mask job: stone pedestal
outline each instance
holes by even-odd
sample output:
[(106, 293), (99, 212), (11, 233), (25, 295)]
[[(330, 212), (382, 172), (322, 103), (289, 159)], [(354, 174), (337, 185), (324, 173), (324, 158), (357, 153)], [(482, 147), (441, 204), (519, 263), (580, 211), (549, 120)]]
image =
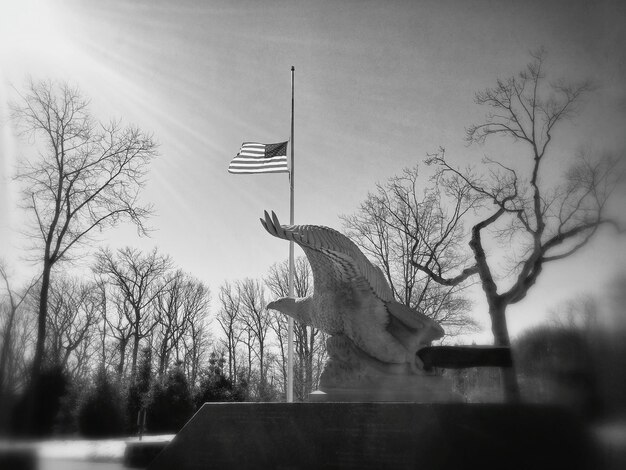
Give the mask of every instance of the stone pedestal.
[(392, 403), (223, 403), (204, 405), (151, 465), (148, 470), (235, 469), (360, 469), (447, 469), (481, 468), (486, 469), (588, 469), (587, 441), (578, 423), (560, 409), (534, 406)]
[(362, 383), (357, 387), (333, 387), (327, 386), (321, 387), (319, 391), (310, 395), (311, 401), (318, 402), (400, 402), (423, 403), (463, 403), (463, 397), (452, 391), (452, 383), (449, 378), (439, 375), (431, 376), (388, 376), (375, 378)]
[(372, 357), (354, 345), (355, 344), (343, 335), (329, 337), (327, 344), (329, 358), (320, 379), (320, 391), (324, 393), (311, 396), (314, 401), (349, 402), (393, 402), (438, 403), (461, 402), (462, 398), (452, 391), (453, 385), (450, 378), (442, 376), (438, 369), (429, 370), (414, 368), (408, 363), (386, 363)]

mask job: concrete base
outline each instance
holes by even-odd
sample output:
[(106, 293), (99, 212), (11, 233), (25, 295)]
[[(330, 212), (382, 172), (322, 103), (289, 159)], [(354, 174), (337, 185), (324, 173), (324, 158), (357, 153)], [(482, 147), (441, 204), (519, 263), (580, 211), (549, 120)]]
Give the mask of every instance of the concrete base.
[(35, 470), (38, 468), (37, 461), (37, 454), (35, 449), (26, 447), (17, 449), (5, 448), (0, 447), (0, 469), (21, 470)]
[(168, 441), (133, 441), (128, 443), (127, 441), (123, 459), (124, 466), (130, 468), (146, 468), (168, 444)]
[(204, 405), (151, 465), (149, 470), (224, 469), (418, 469), (504, 468), (511, 469), (588, 469), (587, 441), (578, 423), (570, 416), (559, 409), (533, 406), (393, 403), (222, 403)]
[(438, 375), (430, 376), (395, 376), (372, 378), (368, 382), (357, 387), (320, 387), (320, 390), (309, 395), (311, 401), (318, 402), (399, 402), (422, 403), (463, 403), (463, 397), (452, 391), (453, 387), (452, 382), (449, 378)]

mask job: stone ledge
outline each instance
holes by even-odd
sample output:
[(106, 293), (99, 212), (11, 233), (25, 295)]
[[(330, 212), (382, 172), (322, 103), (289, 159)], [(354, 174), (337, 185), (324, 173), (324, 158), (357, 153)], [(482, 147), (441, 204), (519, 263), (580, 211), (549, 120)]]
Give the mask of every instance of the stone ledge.
[(36, 470), (38, 467), (37, 454), (35, 449), (29, 448), (20, 448), (16, 449), (6, 448), (0, 448), (0, 469), (15, 470)]
[(589, 468), (588, 440), (577, 421), (561, 409), (524, 405), (494, 405), (390, 403), (237, 403), (205, 404), (150, 466), (150, 470), (172, 469), (307, 469), (460, 469), (464, 468), (551, 469), (557, 468), (580, 469)]
[(146, 468), (168, 444), (168, 441), (135, 441), (133, 442), (128, 442), (127, 441), (123, 460), (125, 467), (136, 468)]

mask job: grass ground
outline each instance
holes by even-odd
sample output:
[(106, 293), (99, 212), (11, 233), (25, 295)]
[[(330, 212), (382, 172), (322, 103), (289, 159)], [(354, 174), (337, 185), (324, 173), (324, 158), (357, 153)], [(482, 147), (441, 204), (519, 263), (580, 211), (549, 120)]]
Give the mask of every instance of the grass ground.
[[(127, 442), (137, 442), (137, 437), (95, 440), (79, 439), (65, 439), (38, 441), (0, 441), (0, 453), (17, 450), (30, 450), (35, 453), (38, 463), (38, 470), (116, 470), (124, 468), (123, 461)], [(156, 436), (144, 436), (143, 441), (152, 442), (170, 441), (174, 435), (160, 435)]]
[[(38, 465), (37, 470), (118, 470), (127, 469), (124, 465), (124, 453), (127, 442), (137, 442), (136, 436), (129, 438), (96, 440), (72, 439), (37, 441), (0, 441), (0, 455), (3, 451), (19, 449), (30, 449), (34, 451), (37, 457)], [(596, 444), (599, 455), (598, 469), (607, 470), (616, 470), (626, 468), (626, 421), (622, 420), (595, 426), (591, 429), (590, 437)], [(168, 441), (172, 439), (174, 435), (144, 436), (145, 442)]]

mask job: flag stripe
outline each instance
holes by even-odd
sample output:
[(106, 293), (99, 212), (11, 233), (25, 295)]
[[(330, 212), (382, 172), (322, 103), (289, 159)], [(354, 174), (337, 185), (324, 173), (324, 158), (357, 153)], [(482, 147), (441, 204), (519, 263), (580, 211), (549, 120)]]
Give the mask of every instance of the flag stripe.
[(288, 172), (288, 170), (281, 168), (266, 168), (252, 169), (248, 168), (244, 169), (232, 168), (228, 171), (234, 174), (242, 174), (249, 173), (247, 174), (260, 173), (279, 173)]
[(232, 163), (229, 167), (231, 169), (249, 169), (272, 168), (276, 169), (280, 168), (285, 168), (286, 164), (282, 163), (268, 164), (242, 164)]
[(283, 169), (286, 167), (283, 165), (267, 165), (252, 167), (244, 165), (233, 165), (228, 168), (231, 170), (250, 170), (252, 171), (257, 170), (261, 170), (265, 169), (270, 170), (278, 170)]
[(229, 169), (230, 174), (248, 174), (269, 173), (279, 173), (288, 172), (288, 170), (282, 169), (276, 169), (262, 168), (264, 169), (254, 170), (247, 169), (245, 170), (233, 169)]
[(231, 163), (240, 162), (261, 163), (265, 163), (278, 162), (282, 161), (286, 162), (287, 160), (286, 156), (282, 156), (267, 158), (251, 157), (247, 157), (239, 155), (233, 159)]
[(231, 173), (241, 174), (250, 173), (268, 173), (289, 172), (286, 153), (287, 147), (287, 142), (272, 144), (265, 144), (253, 142), (244, 142), (239, 152), (230, 163), (228, 170)]

